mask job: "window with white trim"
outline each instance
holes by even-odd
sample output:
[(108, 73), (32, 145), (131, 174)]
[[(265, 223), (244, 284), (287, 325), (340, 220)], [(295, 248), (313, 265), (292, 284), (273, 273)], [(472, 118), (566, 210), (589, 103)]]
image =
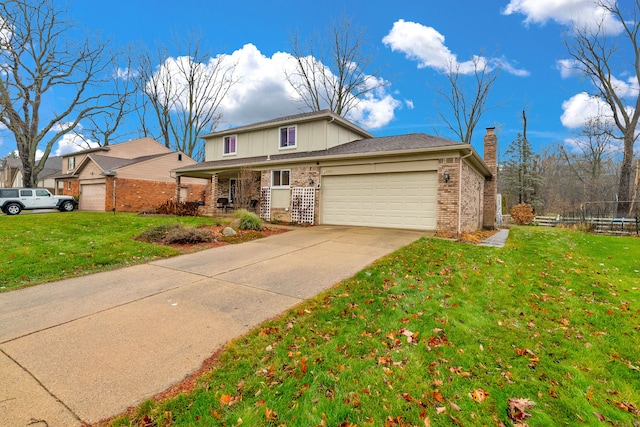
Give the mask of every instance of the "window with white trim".
[(279, 149), (293, 148), (297, 147), (296, 146), (296, 140), (297, 126), (291, 126), (289, 127), (284, 127), (280, 128), (280, 136)]
[(289, 187), (290, 183), (290, 170), (272, 170), (272, 187)]
[(237, 150), (237, 136), (235, 135), (231, 135), (229, 136), (225, 136), (223, 139), (223, 155), (231, 155), (236, 154)]
[(67, 168), (69, 172), (70, 171), (74, 170), (76, 161), (76, 157), (74, 156), (68, 158), (68, 164)]

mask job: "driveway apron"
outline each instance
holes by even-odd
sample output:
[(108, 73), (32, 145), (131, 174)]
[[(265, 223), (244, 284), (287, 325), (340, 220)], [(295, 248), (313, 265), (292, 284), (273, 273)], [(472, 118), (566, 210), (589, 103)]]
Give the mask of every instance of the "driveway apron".
[(203, 361), (231, 340), (246, 333), (264, 321), (289, 309), (359, 271), (377, 259), (430, 233), (415, 231), (352, 227), (317, 226), (302, 228), (239, 245), (230, 245), (113, 271), (65, 280), (0, 294), (0, 427), (39, 425), (67, 427), (93, 423), (114, 416), (168, 388), (199, 369)]

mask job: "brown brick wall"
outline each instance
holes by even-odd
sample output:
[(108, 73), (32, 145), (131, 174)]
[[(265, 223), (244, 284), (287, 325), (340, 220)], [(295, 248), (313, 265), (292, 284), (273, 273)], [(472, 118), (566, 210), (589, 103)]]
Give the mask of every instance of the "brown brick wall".
[(119, 179), (112, 177), (107, 177), (106, 182), (106, 211), (112, 210), (115, 206), (115, 210), (119, 212), (136, 212), (153, 210), (169, 200), (175, 198), (176, 186), (175, 182), (163, 182), (142, 180), (124, 179)]
[(461, 213), (460, 218), (460, 232), (472, 232), (482, 228), (483, 218), (483, 199), (484, 177), (474, 170), (466, 161), (462, 160), (462, 173), (460, 209)]
[[(438, 185), (437, 208), (437, 219), (436, 230), (439, 232), (457, 235), (458, 223), (458, 191), (460, 179), (459, 172), (459, 158), (445, 158), (438, 161)], [(447, 170), (450, 177), (449, 182), (445, 182), (444, 175)]]
[[(68, 179), (70, 180), (65, 180), (63, 181), (63, 185), (62, 194), (70, 196), (79, 197), (79, 181), (76, 179)], [(71, 187), (69, 190), (69, 183), (71, 184), (70, 187)]]

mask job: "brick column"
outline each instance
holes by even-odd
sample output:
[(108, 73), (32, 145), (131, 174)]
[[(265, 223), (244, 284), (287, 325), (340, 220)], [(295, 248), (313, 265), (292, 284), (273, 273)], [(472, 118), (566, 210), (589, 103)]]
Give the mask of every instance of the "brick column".
[(179, 203), (181, 202), (180, 197), (181, 177), (181, 176), (176, 176), (176, 180), (175, 199), (177, 203)]
[(496, 224), (496, 211), (497, 189), (497, 137), (495, 134), (495, 128), (487, 128), (487, 132), (484, 138), (484, 160), (493, 175), (485, 179), (484, 190), (483, 228), (495, 228)]
[[(443, 236), (456, 236), (458, 232), (459, 196), (458, 192), (460, 184), (459, 158), (449, 158), (439, 159), (437, 172), (438, 176), (437, 215), (437, 221), (436, 228), (437, 232)], [(445, 178), (445, 171), (448, 178)]]
[(219, 174), (215, 173), (211, 175), (211, 190), (210, 205), (215, 208), (216, 206), (217, 201), (218, 197), (218, 175)]

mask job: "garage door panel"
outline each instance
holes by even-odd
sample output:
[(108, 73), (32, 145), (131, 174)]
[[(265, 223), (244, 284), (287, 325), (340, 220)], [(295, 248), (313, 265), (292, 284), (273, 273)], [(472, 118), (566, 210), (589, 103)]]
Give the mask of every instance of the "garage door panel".
[(353, 225), (434, 230), (436, 225), (437, 181), (436, 172), (408, 172), (360, 175), (323, 176), (322, 196), (322, 223), (329, 224)]
[(105, 211), (105, 206), (106, 188), (105, 184), (82, 184), (79, 201), (79, 209), (87, 211)]

